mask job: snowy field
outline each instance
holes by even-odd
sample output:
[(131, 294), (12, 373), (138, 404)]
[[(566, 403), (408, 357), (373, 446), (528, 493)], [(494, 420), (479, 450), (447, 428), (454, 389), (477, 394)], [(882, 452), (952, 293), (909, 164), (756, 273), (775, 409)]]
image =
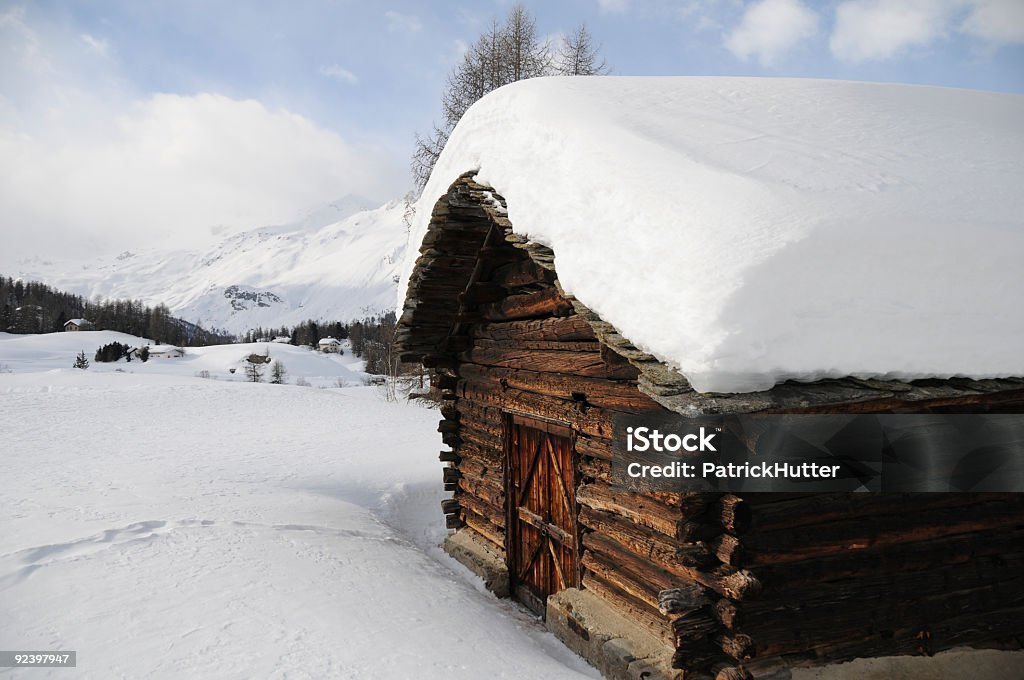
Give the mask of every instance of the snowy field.
[[(193, 377), (197, 370), (224, 371), (244, 346), (190, 350), (185, 359), (94, 366), (86, 371), (69, 368), (78, 348), (72, 334), (0, 336), (0, 649), (75, 650), (79, 653), (77, 669), (0, 669), (0, 678), (560, 678), (598, 677), (525, 612), (484, 592), (478, 581), (435, 547), (444, 536), (435, 411), (409, 404), (386, 402), (377, 387), (306, 388)], [(304, 349), (270, 345), (295, 375), (321, 376), (326, 384), (335, 377), (358, 373), (350, 358), (306, 355), (308, 362), (331, 361), (334, 375), (324, 365), (302, 363)]]

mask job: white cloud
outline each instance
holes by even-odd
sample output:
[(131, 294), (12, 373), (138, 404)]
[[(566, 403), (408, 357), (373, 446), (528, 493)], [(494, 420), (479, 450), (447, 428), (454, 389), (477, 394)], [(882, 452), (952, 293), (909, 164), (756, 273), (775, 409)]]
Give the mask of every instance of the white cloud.
[(101, 56), (107, 56), (109, 53), (109, 44), (108, 40), (97, 38), (87, 33), (80, 36), (83, 43), (93, 52)]
[(857, 63), (873, 60), (885, 60), (910, 48), (924, 46), (946, 35), (948, 22), (960, 3), (949, 0), (846, 0), (837, 6), (835, 25), (830, 40), (830, 48), (834, 56), (843, 61)]
[(391, 32), (418, 32), (422, 30), (422, 24), (419, 18), (414, 15), (400, 13), (389, 9), (384, 15), (387, 21), (388, 29)]
[(623, 13), (629, 8), (629, 0), (597, 0), (599, 10), (603, 13)]
[(0, 130), (0, 212), (9, 223), (38, 236), (34, 247), (57, 243), (75, 244), (116, 241), (142, 243), (166, 237), (181, 245), (203, 242), (213, 227), (233, 229), (287, 221), (304, 209), (344, 193), (380, 195), (373, 176), (382, 169), (371, 150), (357, 148), (301, 116), (285, 111), (272, 111), (253, 100), (236, 100), (214, 94), (187, 96), (161, 94), (137, 102), (111, 120), (100, 132), (58, 142)]
[(962, 30), (968, 34), (986, 41), (997, 43), (1024, 43), (1024, 0), (980, 0), (975, 2), (972, 10), (962, 25)]
[(798, 0), (761, 0), (750, 5), (744, 13), (738, 26), (725, 37), (725, 45), (736, 57), (745, 60), (755, 56), (762, 65), (769, 66), (775, 63), (787, 52), (802, 41), (811, 38), (817, 33), (818, 15)]
[(358, 83), (358, 78), (353, 72), (337, 64), (330, 64), (332, 65), (321, 66), (319, 70), (320, 74), (324, 76), (340, 82), (353, 85)]
[(132, 90), (116, 72), (116, 59), (86, 59), (92, 49), (74, 33), (34, 30), (18, 15), (0, 13), (0, 50), (11, 69), (0, 68), (0, 194), (0, 228), (4, 235), (0, 269), (25, 256), (86, 256), (159, 242), (196, 247), (208, 243), (212, 230), (229, 231), (291, 221), (306, 210), (348, 193), (384, 201), (407, 171), (391, 149), (355, 144), (303, 116), (254, 101), (205, 92), (192, 95), (146, 94)]

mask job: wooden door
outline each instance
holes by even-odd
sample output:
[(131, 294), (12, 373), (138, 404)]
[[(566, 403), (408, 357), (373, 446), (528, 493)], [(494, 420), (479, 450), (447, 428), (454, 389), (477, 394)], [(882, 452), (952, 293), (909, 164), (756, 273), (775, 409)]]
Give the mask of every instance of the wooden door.
[(513, 590), (517, 598), (535, 612), (544, 616), (547, 596), (565, 588), (579, 586), (579, 555), (575, 493), (575, 471), (571, 433), (568, 428), (519, 416), (511, 416), (509, 422), (508, 451), (508, 487), (509, 567)]

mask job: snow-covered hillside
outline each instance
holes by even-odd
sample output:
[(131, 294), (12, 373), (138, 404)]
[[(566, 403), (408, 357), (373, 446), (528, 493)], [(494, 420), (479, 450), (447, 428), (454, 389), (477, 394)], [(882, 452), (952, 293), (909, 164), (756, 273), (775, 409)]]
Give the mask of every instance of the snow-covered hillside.
[(348, 320), (393, 309), (398, 275), (407, 239), (401, 200), (352, 214), (352, 201), (339, 201), (287, 225), (256, 229), (231, 236), (207, 251), (142, 250), (125, 252), (113, 259), (80, 262), (54, 261), (39, 257), (19, 263), (15, 271), (4, 273), (44, 283), (91, 298), (95, 296), (140, 299), (150, 304), (166, 303), (174, 315), (210, 328), (222, 328), (237, 334), (255, 327), (289, 326), (308, 319)]
[[(173, 358), (153, 358), (146, 362), (121, 360), (109, 363), (95, 362), (93, 358), (98, 347), (116, 342), (133, 347), (154, 344), (151, 340), (113, 331), (84, 331), (71, 333), (56, 333), (40, 335), (14, 335), (0, 332), (0, 371), (15, 373), (33, 372), (71, 367), (77, 354), (83, 351), (91, 364), (90, 371), (94, 373), (121, 372), (143, 375), (201, 376), (216, 380), (245, 381), (246, 358), (251, 354), (268, 355), (272, 361), (280, 361), (287, 373), (285, 380), (290, 384), (302, 380), (313, 386), (360, 385), (367, 379), (362, 360), (350, 354), (324, 354), (308, 348), (276, 343), (247, 343), (184, 348), (184, 356)], [(270, 369), (263, 370), (265, 382), (270, 380)]]
[(8, 649), (76, 650), (77, 668), (0, 669), (0, 678), (270, 678), (577, 679), (598, 676), (521, 609), (484, 591), (481, 583), (437, 548), (444, 529), (436, 412), (416, 405), (386, 402), (373, 386), (319, 389), (194, 378), (193, 365), (166, 359), (163, 374), (55, 367), (56, 342), (72, 342), (69, 333), (49, 336), (0, 336), (0, 364), (20, 357), (16, 373), (0, 372), (0, 455), (4, 481), (0, 489), (0, 639)]

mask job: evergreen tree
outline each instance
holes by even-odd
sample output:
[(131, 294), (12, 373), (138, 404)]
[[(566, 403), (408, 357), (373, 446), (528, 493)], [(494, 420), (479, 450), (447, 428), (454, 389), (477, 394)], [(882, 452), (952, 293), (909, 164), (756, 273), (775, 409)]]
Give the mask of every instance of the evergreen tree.
[(77, 356), (75, 361), (72, 367), (84, 370), (89, 368), (90, 364), (83, 350)]

